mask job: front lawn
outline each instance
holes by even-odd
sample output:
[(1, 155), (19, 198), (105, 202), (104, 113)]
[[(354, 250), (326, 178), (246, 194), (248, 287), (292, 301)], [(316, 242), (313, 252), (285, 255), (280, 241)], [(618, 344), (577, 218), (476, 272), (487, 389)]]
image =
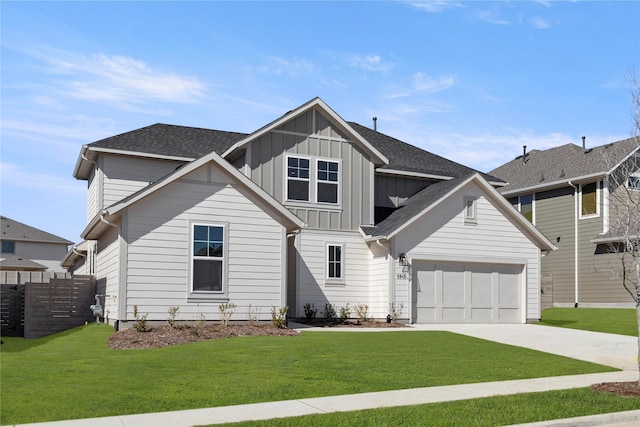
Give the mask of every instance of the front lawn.
[(445, 332), (405, 331), (361, 333), (349, 332), (311, 332), (292, 337), (242, 337), (147, 350), (113, 350), (106, 345), (113, 328), (106, 325), (92, 324), (40, 339), (5, 338), (2, 347), (1, 391), (2, 410), (0, 424), (24, 423), (188, 409), (258, 402), (419, 387), (610, 371), (615, 369), (590, 363)]
[(611, 394), (592, 391), (588, 388), (574, 389), (483, 398), (412, 406), (396, 407), (278, 419), (228, 424), (229, 427), (269, 427), (273, 426), (284, 427), (312, 427), (366, 426), (370, 427), (397, 426), (463, 427), (499, 426), (575, 417), (640, 409), (640, 397), (622, 397)]
[(555, 326), (592, 331), (634, 336), (638, 337), (638, 329), (636, 313), (636, 309), (616, 309), (594, 308), (550, 308), (542, 311), (541, 325)]

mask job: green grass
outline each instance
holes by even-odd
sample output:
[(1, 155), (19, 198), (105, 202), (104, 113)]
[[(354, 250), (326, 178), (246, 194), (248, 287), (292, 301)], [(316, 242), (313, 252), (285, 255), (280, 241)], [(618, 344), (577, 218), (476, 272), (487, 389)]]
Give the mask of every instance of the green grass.
[(640, 398), (622, 397), (600, 392), (594, 392), (587, 388), (504, 396), (447, 402), (442, 403), (347, 412), (228, 424), (230, 426), (256, 427), (260, 426), (299, 427), (311, 426), (315, 427), (362, 426), (374, 427), (383, 426), (394, 426), (467, 427), (508, 425), (605, 413), (640, 409)]
[(593, 308), (549, 308), (542, 312), (541, 324), (545, 325), (609, 333), (633, 336), (638, 336), (638, 327), (636, 313), (636, 309), (615, 309)]
[(187, 409), (269, 401), (419, 387), (610, 371), (615, 369), (590, 363), (445, 332), (407, 331), (367, 333), (341, 332), (307, 332), (295, 337), (247, 337), (218, 340), (150, 350), (111, 350), (106, 342), (113, 329), (104, 325), (92, 324), (41, 339), (4, 338), (5, 343), (0, 347), (2, 360), (0, 397), (2, 404), (0, 424), (23, 423)]

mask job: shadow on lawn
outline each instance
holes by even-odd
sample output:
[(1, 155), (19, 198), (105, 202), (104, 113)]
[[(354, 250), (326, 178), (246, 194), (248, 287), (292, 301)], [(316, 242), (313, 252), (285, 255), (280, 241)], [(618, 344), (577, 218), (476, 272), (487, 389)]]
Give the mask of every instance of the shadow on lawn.
[(0, 346), (0, 353), (17, 353), (30, 350), (30, 349), (47, 344), (54, 340), (64, 337), (74, 335), (81, 332), (87, 326), (81, 326), (44, 337), (31, 339), (26, 339), (22, 337), (1, 337), (2, 343)]

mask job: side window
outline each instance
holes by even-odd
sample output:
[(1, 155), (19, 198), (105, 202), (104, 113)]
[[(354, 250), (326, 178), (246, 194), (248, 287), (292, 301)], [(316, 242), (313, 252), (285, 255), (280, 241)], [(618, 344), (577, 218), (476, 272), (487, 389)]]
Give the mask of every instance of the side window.
[(595, 216), (599, 215), (598, 190), (597, 182), (593, 182), (595, 183), (583, 184), (580, 187), (580, 217), (588, 217)]
[(287, 157), (287, 200), (309, 201), (310, 169), (310, 164), (309, 159), (297, 157)]
[(344, 280), (344, 263), (343, 259), (344, 253), (342, 244), (328, 244), (326, 247), (326, 277), (328, 281), (341, 282)]
[(338, 204), (339, 167), (339, 163), (330, 161), (318, 160), (317, 165), (317, 203), (327, 203)]
[(13, 241), (7, 241), (3, 240), (1, 243), (1, 252), (4, 253), (8, 253), (12, 254), (15, 253), (15, 242)]
[(524, 196), (520, 196), (519, 200), (520, 204), (520, 211), (525, 218), (530, 222), (533, 223), (533, 195), (526, 195)]
[(193, 225), (192, 250), (192, 292), (210, 292), (221, 293), (225, 291), (224, 286), (224, 280), (225, 274), (224, 270), (225, 242), (225, 227), (220, 225)]
[(634, 173), (629, 176), (627, 182), (627, 188), (635, 190), (640, 190), (640, 173)]

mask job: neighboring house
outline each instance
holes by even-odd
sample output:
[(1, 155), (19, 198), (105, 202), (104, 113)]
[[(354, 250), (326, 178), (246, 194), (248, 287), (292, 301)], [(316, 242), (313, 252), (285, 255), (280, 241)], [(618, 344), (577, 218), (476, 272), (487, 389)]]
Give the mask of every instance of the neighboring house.
[(555, 306), (634, 306), (634, 301), (622, 284), (619, 256), (609, 245), (619, 240), (616, 200), (640, 196), (640, 164), (639, 157), (640, 138), (631, 138), (625, 140), (589, 149), (584, 146), (569, 144), (542, 151), (536, 150), (530, 151), (489, 172), (508, 183), (498, 190), (559, 248), (542, 260), (542, 274), (551, 280), (547, 292), (551, 293), (549, 303)]
[(180, 307), (179, 319), (188, 321), (203, 313), (208, 320), (217, 320), (219, 304), (229, 302), (238, 305), (233, 320), (247, 320), (252, 313), (269, 320), (272, 307), (289, 306), (289, 317), (304, 317), (304, 304), (314, 304), (320, 314), (327, 303), (339, 307), (367, 304), (371, 317), (384, 319), (393, 305), (402, 308), (401, 318), (416, 322), (525, 322), (540, 319), (540, 254), (555, 247), (494, 190), (503, 182), (355, 123), (347, 122), (317, 97), (250, 134), (157, 124), (82, 146), (74, 172), (76, 178), (88, 181), (88, 223), (81, 236), (85, 241), (68, 254), (64, 264), (79, 273), (95, 273), (100, 291), (105, 294), (105, 318), (122, 328), (132, 321), (134, 305), (151, 320), (165, 321), (170, 307)]
[(17, 271), (33, 271), (66, 272), (61, 266), (61, 261), (66, 254), (72, 242), (52, 234), (6, 217), (1, 215), (0, 220), (1, 236), (0, 234), (1, 248), (0, 270)]

